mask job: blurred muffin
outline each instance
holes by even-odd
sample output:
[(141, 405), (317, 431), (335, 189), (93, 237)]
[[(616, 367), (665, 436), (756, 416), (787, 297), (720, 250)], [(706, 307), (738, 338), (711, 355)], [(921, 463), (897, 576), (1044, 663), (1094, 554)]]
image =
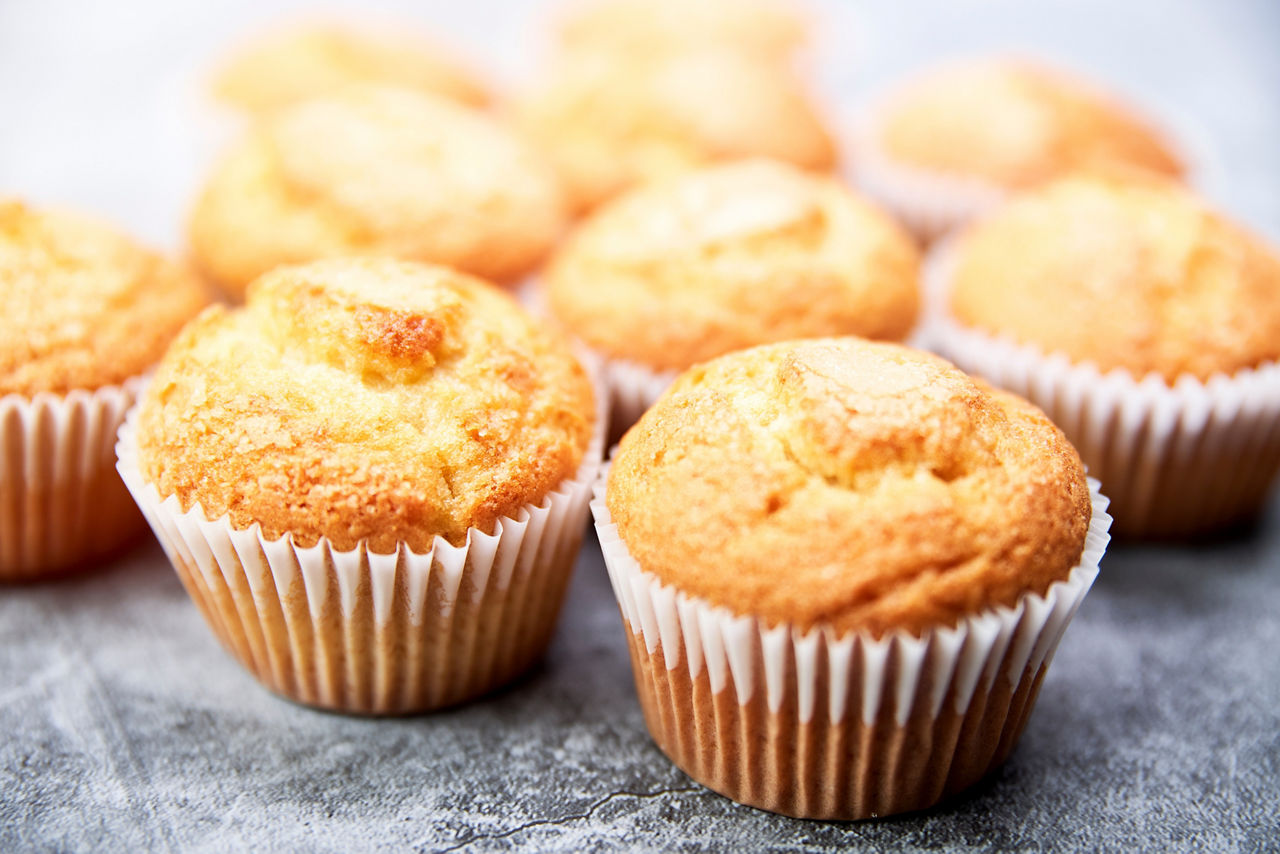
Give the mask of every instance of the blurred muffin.
[(854, 819), (921, 809), (978, 781), (1008, 756), (1025, 724), (1060, 633), (1091, 584), (1106, 541), (1105, 501), (1087, 483), (1079, 458), (1062, 433), (1026, 401), (988, 388), (935, 357), (894, 345), (844, 338), (773, 344), (727, 355), (687, 371), (624, 438), (592, 507), (631, 646), (636, 686), (650, 731), (660, 747), (693, 778), (742, 803), (803, 818)]
[(1073, 441), (1112, 499), (1117, 530), (1132, 534), (1171, 535), (1211, 530), (1252, 514), (1260, 504), (1280, 463), (1280, 382), (1274, 362), (1280, 355), (1280, 258), (1256, 237), (1215, 213), (1180, 185), (1140, 173), (1109, 173), (1067, 177), (1017, 199), (962, 234), (932, 262), (939, 313), (933, 334), (939, 350), (962, 367), (1027, 396), (1045, 409)]
[(432, 41), (414, 32), (412, 28), (376, 29), (339, 24), (314, 22), (276, 29), (246, 44), (227, 61), (214, 80), (215, 93), (225, 102), (253, 112), (269, 111), (312, 98), (333, 94), (353, 84), (372, 84), (400, 87), (431, 94), (474, 107), (485, 106), (490, 99), (487, 88), (471, 70)]
[(108, 225), (68, 212), (35, 209), (15, 200), (0, 200), (0, 295), (6, 308), (0, 314), (0, 521), (0, 581), (33, 580), (78, 567), (87, 568), (94, 559), (114, 551), (141, 530), (141, 523), (114, 470), (113, 439), (149, 368), (159, 359), (173, 335), (209, 301), (201, 284), (186, 269), (142, 247)]
[(702, 0), (692, 3), (681, 0), (580, 0), (564, 8), (558, 31), (559, 46), (566, 51), (603, 51), (617, 56), (648, 57), (659, 53), (722, 48), (741, 50), (764, 59), (787, 60), (803, 47), (808, 37), (808, 20), (799, 5), (782, 0)]
[(855, 166), (865, 187), (925, 239), (931, 239), (994, 206), (1007, 192), (1025, 189), (1075, 170), (1118, 165), (1178, 177), (1185, 168), (1162, 135), (1115, 97), (1067, 73), (1024, 60), (985, 58), (950, 63), (929, 71), (888, 95), (871, 119), (860, 140)]
[(396, 89), (355, 88), (338, 95), (293, 105), (260, 122), (216, 167), (196, 205), (190, 223), (190, 241), (196, 263), (231, 295), (241, 296), (248, 282), (278, 265), (351, 254), (384, 255), (442, 264), (500, 281), (511, 281), (532, 270), (559, 236), (564, 223), (563, 203), (554, 172), (537, 153), (487, 116), (432, 96)]
[(777, 340), (845, 334), (901, 340), (913, 329), (918, 307), (918, 254), (909, 237), (897, 225), (835, 181), (777, 161), (751, 160), (705, 168), (624, 194), (584, 221), (552, 258), (544, 277), (548, 307), (565, 328), (606, 359), (604, 373), (611, 392), (614, 432), (626, 429), (658, 396), (678, 370), (727, 352)]
[(814, 171), (830, 171), (837, 164), (834, 142), (798, 77), (781, 65), (764, 62), (736, 50), (708, 50), (676, 54), (654, 54), (623, 61), (591, 51), (565, 57), (542, 84), (516, 105), (517, 119), (531, 138), (545, 149), (558, 169), (574, 210), (585, 211), (637, 184), (659, 180), (697, 166), (754, 156), (771, 157)]
[(573, 562), (600, 449), (590, 380), (563, 340), (542, 328), (496, 288), (449, 270), (387, 259), (336, 259), (279, 269), (255, 282), (243, 309), (211, 308), (184, 330), (159, 367), (136, 418), (120, 435), (121, 473), (172, 558), (180, 577), (224, 644), (269, 688), (301, 702), (346, 711), (405, 714), (455, 703), (491, 690), (524, 670), (546, 647)]

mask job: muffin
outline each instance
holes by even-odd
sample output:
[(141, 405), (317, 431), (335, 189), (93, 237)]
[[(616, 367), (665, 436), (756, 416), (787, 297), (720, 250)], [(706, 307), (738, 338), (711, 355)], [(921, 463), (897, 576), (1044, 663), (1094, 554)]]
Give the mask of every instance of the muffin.
[(432, 96), (396, 89), (355, 88), (338, 95), (293, 105), (261, 121), (217, 166), (196, 205), (189, 225), (192, 254), (201, 269), (233, 296), (241, 297), (248, 282), (278, 265), (344, 255), (385, 255), (445, 265), (502, 282), (518, 279), (533, 268), (560, 235), (566, 214), (554, 171), (536, 152), (485, 115)]
[(580, 52), (564, 57), (541, 84), (516, 104), (516, 118), (527, 134), (547, 152), (559, 172), (574, 210), (583, 213), (632, 186), (665, 178), (694, 167), (752, 156), (771, 157), (814, 171), (831, 171), (837, 163), (833, 139), (798, 77), (785, 67), (730, 49), (691, 52), (649, 54), (624, 60), (597, 52)]
[(1135, 535), (1185, 535), (1212, 530), (1249, 517), (1258, 509), (1280, 464), (1280, 261), (1261, 240), (1213, 211), (1180, 185), (1146, 175), (1112, 173), (1069, 176), (1013, 201), (942, 248), (929, 264), (934, 309), (930, 337), (939, 351), (965, 369), (1032, 399), (1066, 432), (1112, 499), (1117, 531)]
[(649, 730), (660, 748), (695, 780), (742, 803), (802, 818), (856, 819), (924, 808), (975, 783), (1007, 757), (1025, 725), (1061, 633), (1094, 579), (1107, 538), (1105, 503), (1062, 433), (1027, 402), (974, 381), (941, 359), (896, 345), (843, 338), (777, 343), (730, 354), (688, 370), (623, 439), (592, 508), (630, 646), (637, 690)]
[(742, 51), (766, 60), (787, 61), (803, 47), (808, 37), (808, 20), (798, 5), (780, 0), (702, 0), (696, 3), (673, 0), (580, 0), (565, 7), (558, 31), (559, 46), (566, 52), (600, 51), (628, 57), (645, 57), (664, 52), (696, 51), (711, 48), (728, 48)]
[(489, 92), (473, 71), (429, 39), (405, 27), (373, 29), (330, 23), (313, 22), (272, 31), (246, 44), (221, 69), (214, 82), (214, 91), (223, 102), (253, 112), (265, 112), (317, 97), (333, 94), (352, 84), (370, 84), (400, 87), (438, 96), (469, 106), (484, 107), (489, 101)]
[(778, 340), (845, 334), (901, 340), (913, 329), (918, 307), (918, 253), (908, 236), (895, 223), (830, 177), (812, 175), (786, 163), (752, 160), (709, 167), (623, 194), (583, 222), (553, 257), (543, 278), (548, 308), (568, 331), (602, 356), (616, 434), (631, 424), (661, 393), (679, 370), (730, 351)]
[(160, 357), (172, 337), (208, 300), (202, 286), (188, 270), (146, 249), (108, 225), (69, 212), (35, 209), (17, 200), (0, 200), (0, 294), (5, 308), (0, 314), (0, 505), (0, 581), (34, 580), (92, 565), (94, 561), (120, 548), (142, 529), (142, 523), (114, 470), (114, 435), (142, 384), (140, 379)]
[(163, 360), (135, 415), (120, 433), (120, 470), (193, 598), (224, 645), (268, 688), (300, 702), (342, 711), (383, 714), (417, 712), (461, 702), (508, 682), (539, 657), (548, 642), (581, 537), (588, 493), (601, 449), (590, 381), (564, 340), (546, 330), (495, 287), (444, 268), (373, 258), (328, 260), (275, 270), (252, 285), (243, 309), (210, 308), (183, 331)]
[(1010, 192), (1024, 190), (1073, 171), (1117, 165), (1177, 177), (1185, 171), (1181, 160), (1161, 133), (1114, 96), (1070, 74), (1029, 61), (1001, 58), (984, 58), (950, 63), (931, 70), (886, 96), (859, 136), (854, 166), (865, 189), (909, 225), (922, 239), (931, 240), (998, 204)]

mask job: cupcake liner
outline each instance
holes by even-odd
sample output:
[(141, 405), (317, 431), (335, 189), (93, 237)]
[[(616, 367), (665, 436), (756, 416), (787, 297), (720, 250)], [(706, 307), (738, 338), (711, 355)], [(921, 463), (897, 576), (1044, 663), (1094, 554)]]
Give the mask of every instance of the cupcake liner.
[(499, 521), (491, 534), (471, 527), (465, 543), (456, 547), (439, 536), (425, 555), (402, 545), (393, 554), (377, 554), (361, 544), (349, 551), (339, 550), (325, 537), (309, 548), (296, 544), (291, 535), (269, 540), (257, 523), (240, 530), (225, 516), (210, 520), (198, 503), (184, 512), (177, 496), (162, 497), (142, 476), (137, 457), (135, 410), (122, 427), (117, 447), (120, 473), (172, 562), (187, 591), (225, 647), (268, 688), (299, 703), (345, 712), (386, 715), (421, 712), (459, 703), (495, 689), (523, 672), (542, 655), (551, 637), (584, 531), (591, 484), (598, 469), (603, 446), (603, 419), (598, 416), (596, 430), (578, 472), (540, 500)]
[[(867, 111), (868, 118), (853, 129), (850, 140), (852, 179), (862, 192), (885, 207), (923, 243), (927, 245), (1001, 205), (1010, 195), (1010, 189), (995, 182), (976, 177), (925, 168), (901, 162), (882, 148), (879, 132), (885, 104), (877, 104)], [(1221, 173), (1211, 145), (1206, 145), (1199, 123), (1167, 104), (1160, 104), (1153, 127), (1170, 129), (1171, 133), (1161, 135), (1161, 141), (1185, 167), (1184, 181), (1190, 187), (1214, 182)]]
[(607, 467), (597, 483), (591, 506), (609, 574), (628, 635), (636, 686), (649, 730), (660, 748), (692, 778), (735, 800), (767, 810), (806, 818), (857, 819), (924, 808), (975, 783), (1007, 757), (1024, 727), (1060, 637), (1095, 578), (1108, 540), (1107, 500), (1090, 479), (1093, 512), (1081, 560), (1063, 581), (1055, 582), (1043, 595), (1025, 594), (1014, 607), (998, 607), (918, 637), (899, 631), (879, 638), (858, 631), (839, 635), (825, 626), (806, 631), (737, 614), (681, 592), (641, 569), (621, 540), (604, 500)]
[[(590, 364), (600, 378), (607, 398), (608, 430), (607, 436), (610, 444), (617, 441), (661, 395), (680, 373), (675, 370), (659, 371), (636, 362), (610, 357), (602, 354), (576, 338), (578, 358)], [(542, 284), (537, 277), (530, 277), (517, 289), (517, 298), (527, 310), (552, 322), (557, 322), (548, 304)]]
[(924, 244), (929, 244), (957, 227), (998, 207), (1008, 196), (1006, 189), (995, 183), (977, 178), (925, 169), (901, 163), (882, 149), (876, 131), (877, 124), (874, 120), (854, 131), (851, 142), (851, 164), (854, 182), (861, 192), (884, 207)]
[(145, 384), (141, 378), (131, 378), (123, 383), (92, 390), (75, 390), (63, 395), (42, 392), (30, 397), (10, 393), (0, 399), (0, 582), (31, 581), (63, 572), (116, 549), (142, 530), (142, 521), (115, 471), (114, 435)]
[(1099, 478), (1111, 499), (1116, 532), (1132, 536), (1187, 536), (1220, 528), (1253, 516), (1263, 503), (1280, 465), (1280, 365), (1270, 362), (1229, 375), (1217, 374), (1205, 382), (1186, 374), (1172, 384), (1154, 373), (1140, 379), (1120, 368), (1104, 372), (1091, 362), (1071, 362), (1063, 353), (1046, 354), (1031, 346), (962, 326), (946, 314), (946, 293), (954, 258), (954, 245), (944, 243), (930, 256), (925, 272), (930, 347), (964, 370), (1029, 399), (1049, 416), (1076, 446), (1091, 474)]
[(600, 369), (609, 399), (610, 421), (609, 435), (611, 442), (616, 442), (657, 400), (675, 380), (680, 372), (675, 370), (659, 371), (636, 362), (616, 358), (600, 357)]

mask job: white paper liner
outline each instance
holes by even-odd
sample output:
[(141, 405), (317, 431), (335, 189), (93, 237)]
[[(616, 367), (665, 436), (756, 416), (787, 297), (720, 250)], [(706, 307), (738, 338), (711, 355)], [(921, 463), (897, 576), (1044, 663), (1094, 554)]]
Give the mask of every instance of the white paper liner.
[[(991, 180), (921, 167), (901, 162), (883, 149), (880, 130), (890, 96), (866, 110), (864, 120), (856, 124), (850, 135), (850, 169), (854, 183), (865, 194), (886, 208), (926, 245), (1002, 205), (1010, 194), (1009, 189)], [(1217, 166), (1212, 147), (1204, 144), (1198, 123), (1163, 104), (1155, 128), (1166, 128), (1171, 132), (1161, 134), (1161, 141), (1185, 167), (1184, 181), (1191, 187), (1211, 183), (1221, 171)]]
[(437, 536), (429, 553), (416, 553), (402, 544), (393, 555), (373, 553), (362, 544), (349, 551), (338, 550), (325, 537), (309, 548), (295, 544), (291, 535), (268, 540), (257, 523), (238, 530), (226, 515), (211, 521), (198, 503), (184, 512), (176, 495), (163, 498), (143, 478), (137, 459), (135, 409), (121, 428), (117, 447), (119, 471), (191, 596), (227, 649), (269, 689), (299, 702), (340, 711), (373, 714), (409, 714), (456, 704), (494, 689), (514, 678), (540, 657), (550, 639), (585, 528), (590, 489), (602, 457), (604, 420), (598, 412), (595, 431), (578, 472), (540, 500), (499, 521), (490, 535), (473, 527), (460, 547)]
[[(608, 404), (608, 438), (610, 443), (617, 441), (661, 395), (680, 373), (675, 370), (659, 371), (639, 363), (610, 357), (593, 350), (587, 343), (577, 340), (577, 353), (584, 362), (589, 362), (601, 378)], [(517, 289), (517, 298), (527, 310), (552, 322), (557, 322), (547, 303), (546, 294), (538, 277), (529, 277)]]
[(998, 207), (1008, 196), (1007, 190), (994, 182), (911, 166), (897, 161), (884, 151), (878, 140), (877, 123), (873, 120), (854, 130), (850, 142), (851, 152), (850, 165), (855, 185), (867, 196), (885, 208), (922, 242), (928, 244), (960, 226)]
[(947, 314), (947, 294), (956, 251), (954, 242), (943, 242), (933, 251), (925, 265), (926, 322), (929, 347), (965, 370), (1024, 397), (1042, 409), (1076, 447), (1092, 475), (1100, 479), (1110, 499), (1117, 532), (1137, 536), (1184, 536), (1206, 532), (1251, 517), (1263, 503), (1280, 465), (1280, 365), (1270, 362), (1229, 375), (1217, 374), (1205, 382), (1186, 374), (1171, 385), (1156, 373), (1140, 379), (1120, 368), (1103, 372), (1092, 362), (1072, 362), (1062, 353), (1046, 354), (1037, 348), (965, 327)]
[(841, 635), (821, 626), (804, 632), (785, 624), (774, 626), (678, 591), (641, 568), (621, 540), (605, 501), (607, 465), (595, 487), (591, 508), (613, 588), (630, 637), (637, 686), (651, 733), (665, 752), (693, 778), (743, 803), (802, 817), (849, 819), (922, 808), (979, 780), (1011, 751), (1034, 703), (1039, 684), (1066, 627), (1093, 582), (1110, 536), (1107, 501), (1091, 478), (1092, 514), (1080, 563), (1042, 595), (1026, 593), (1014, 607), (999, 607), (919, 637), (900, 631), (878, 638), (855, 631)]
[(143, 378), (130, 378), (123, 383), (92, 390), (74, 390), (64, 395), (41, 392), (31, 397), (10, 394), (0, 398), (0, 581), (30, 581), (67, 571), (114, 550), (142, 531), (142, 520), (127, 497), (114, 468), (115, 434), (144, 384)]
[(680, 372), (675, 370), (659, 371), (632, 361), (600, 356), (602, 377), (609, 397), (610, 419), (609, 437), (616, 442), (658, 399), (674, 381)]

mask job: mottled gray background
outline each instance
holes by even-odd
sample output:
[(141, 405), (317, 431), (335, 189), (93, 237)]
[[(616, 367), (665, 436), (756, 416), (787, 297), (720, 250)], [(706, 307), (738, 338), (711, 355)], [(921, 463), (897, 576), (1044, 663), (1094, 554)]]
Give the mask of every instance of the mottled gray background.
[[(51, 585), (0, 590), (0, 850), (502, 850), (514, 847), (565, 850), (825, 849), (840, 846), (942, 850), (1276, 850), (1280, 840), (1280, 505), (1273, 504), (1262, 525), (1206, 545), (1115, 548), (1065, 640), (1020, 747), (996, 777), (962, 799), (924, 815), (850, 825), (794, 821), (738, 806), (691, 783), (651, 746), (635, 703), (620, 625), (594, 541), (588, 538), (557, 638), (544, 665), (498, 696), (448, 713), (400, 721), (350, 719), (303, 709), (270, 696), (220, 650), (152, 542), (92, 575)], [(1185, 136), (1201, 162), (1201, 187), (1215, 202), (1280, 241), (1280, 2), (1249, 2), (936, 2), (826, 3), (821, 82), (837, 116), (846, 117), (878, 86), (934, 57), (980, 49), (1022, 47), (1080, 67), (1144, 102)], [(223, 129), (197, 103), (201, 74), (222, 45), (246, 28), (307, 4), (0, 0), (0, 190), (100, 211), (157, 244), (180, 247), (180, 218)], [(537, 3), (406, 1), (385, 8), (421, 20), (514, 79), (531, 66), (537, 54)]]

